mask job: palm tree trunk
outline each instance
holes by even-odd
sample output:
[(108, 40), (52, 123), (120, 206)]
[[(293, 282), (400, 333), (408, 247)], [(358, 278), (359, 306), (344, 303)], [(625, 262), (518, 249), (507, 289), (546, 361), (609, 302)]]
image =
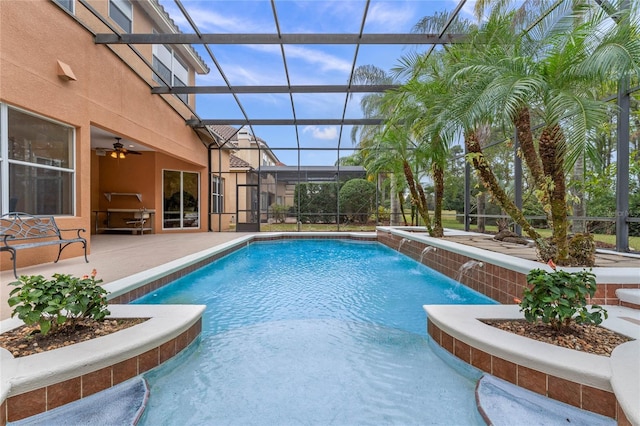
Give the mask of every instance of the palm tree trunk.
[(390, 176), (390, 225), (395, 226), (399, 224), (398, 201), (396, 197), (397, 191), (397, 179), (395, 174), (391, 172)]
[(425, 194), (421, 185), (415, 181), (414, 176), (409, 163), (405, 160), (403, 160), (403, 168), (410, 191), (412, 199), (412, 203), (415, 207), (418, 213), (423, 220), (430, 236), (433, 236), (433, 230), (428, 211), (428, 206)]
[(397, 191), (397, 196), (399, 207), (401, 214), (403, 220), (404, 226), (408, 226), (408, 224), (404, 207), (403, 191)]
[(584, 173), (585, 169), (584, 154), (581, 154), (576, 163), (573, 173), (573, 180), (578, 183), (575, 195), (577, 199), (573, 203), (573, 215), (577, 218), (573, 221), (572, 232), (575, 233), (583, 233), (587, 232), (586, 219), (586, 199), (583, 187), (585, 175)]
[(435, 197), (434, 212), (434, 237), (441, 237), (444, 235), (442, 223), (442, 210), (444, 191), (444, 171), (442, 166), (434, 162), (432, 169), (434, 184), (434, 193)]
[(515, 204), (507, 195), (498, 182), (498, 181), (485, 158), (475, 132), (472, 132), (465, 135), (465, 143), (468, 154), (467, 158), (474, 167), (483, 183), (494, 199), (515, 222), (520, 225), (525, 233), (536, 242), (541, 238), (537, 232), (530, 224)]
[(533, 137), (530, 119), (530, 113), (528, 107), (525, 106), (519, 110), (513, 121), (517, 132), (518, 141), (520, 145), (521, 152), (525, 162), (534, 180), (536, 186), (539, 187), (544, 183), (544, 174), (541, 162), (537, 154), (534, 142)]
[(563, 136), (560, 128), (557, 125), (551, 128), (544, 128), (540, 136), (539, 147), (540, 157), (542, 161), (544, 172), (550, 183), (548, 186), (548, 191), (550, 195), (549, 204), (552, 220), (552, 225), (553, 233), (552, 238), (557, 250), (557, 259), (555, 259), (556, 264), (561, 265), (566, 265), (570, 263), (567, 237), (568, 233), (569, 221), (567, 215), (566, 186), (566, 178), (563, 163), (564, 156), (561, 150), (559, 149)]
[(483, 234), (486, 230), (486, 226), (485, 228), (486, 222), (485, 213), (486, 213), (485, 209), (486, 203), (486, 193), (482, 191), (482, 192), (478, 193), (477, 198), (477, 220), (476, 218), (477, 226), (477, 231)]

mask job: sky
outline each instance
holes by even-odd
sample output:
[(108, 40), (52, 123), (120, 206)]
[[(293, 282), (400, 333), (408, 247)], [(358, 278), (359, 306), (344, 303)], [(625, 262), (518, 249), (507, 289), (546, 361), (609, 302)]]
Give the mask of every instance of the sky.
[[(243, 110), (250, 119), (292, 119), (294, 114), (301, 119), (340, 119), (344, 114), (345, 118), (361, 118), (360, 99), (362, 95), (357, 94), (348, 99), (344, 94), (293, 94), (293, 108), (289, 94), (238, 94), (242, 110), (231, 94), (198, 94), (196, 100), (196, 111), (201, 119), (244, 119)], [(224, 78), (203, 45), (193, 45), (212, 71), (196, 77), (196, 85), (225, 86), (225, 77), (231, 85), (288, 85), (280, 45), (208, 45), (223, 72)], [(296, 126), (253, 126), (253, 133), (266, 142), (280, 161), (289, 166), (302, 165), (334, 165), (338, 157), (352, 154), (351, 126), (323, 126), (299, 126), (296, 133)], [(304, 33), (358, 33), (362, 22), (366, 0), (310, 1), (276, 0), (275, 5), (281, 34)], [(201, 33), (278, 33), (270, 0), (232, 1), (206, 0), (181, 0)], [(347, 85), (356, 52), (356, 45), (285, 45), (284, 50), (291, 85)], [(408, 0), (382, 1), (372, 0), (367, 11), (364, 33), (408, 33), (422, 17), (431, 15), (436, 11), (453, 11), (458, 4), (458, 0)], [(356, 66), (374, 65), (389, 72), (401, 57), (415, 50), (424, 51), (429, 46), (373, 45), (361, 45), (357, 53)], [(191, 26), (173, 0), (160, 0), (162, 4), (183, 33), (193, 33)], [(460, 17), (473, 19), (473, 1), (467, 1), (461, 12)], [(299, 138), (300, 147), (315, 149), (297, 151)]]

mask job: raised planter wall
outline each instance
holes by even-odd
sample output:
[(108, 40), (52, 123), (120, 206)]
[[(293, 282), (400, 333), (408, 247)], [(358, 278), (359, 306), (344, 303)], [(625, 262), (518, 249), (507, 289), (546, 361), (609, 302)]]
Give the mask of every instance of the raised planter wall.
[(9, 397), (0, 404), (0, 425), (16, 421), (59, 407), (107, 389), (152, 369), (172, 358), (190, 345), (200, 334), (202, 327), (202, 321), (199, 317), (197, 322), (176, 337), (172, 338), (145, 352), (109, 366), (56, 383)]
[[(494, 264), (486, 259), (482, 259), (483, 266), (472, 268), (464, 274), (460, 281), (465, 285), (503, 304), (514, 304), (514, 298), (522, 298), (523, 292), (526, 285), (526, 274)], [(451, 278), (455, 278), (463, 264), (475, 258), (438, 247), (435, 251), (428, 252), (422, 260), (423, 264)], [(378, 230), (377, 234), (379, 242), (410, 257), (419, 262), (423, 251), (429, 244), (421, 241), (409, 239), (405, 237)], [(598, 282), (595, 296), (589, 301), (594, 304), (607, 305), (620, 305), (630, 307), (636, 307), (632, 304), (621, 303), (616, 294), (616, 290), (622, 288), (639, 289), (640, 284), (627, 284)]]
[(485, 372), (521, 387), (545, 396), (582, 409), (616, 419), (619, 425), (631, 425), (620, 406), (614, 393), (584, 384), (568, 380), (549, 374), (495, 356), (455, 338), (442, 330), (438, 326), (428, 319), (427, 324), (427, 331), (434, 342), (461, 360)]

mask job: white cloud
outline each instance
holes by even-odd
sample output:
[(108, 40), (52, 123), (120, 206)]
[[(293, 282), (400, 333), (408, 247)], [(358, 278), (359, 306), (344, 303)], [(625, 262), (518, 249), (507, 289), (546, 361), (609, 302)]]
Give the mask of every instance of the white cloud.
[(311, 133), (313, 138), (317, 139), (326, 140), (332, 140), (336, 139), (338, 135), (336, 127), (330, 126), (322, 128), (317, 126), (307, 126), (303, 128), (303, 133)]
[(293, 58), (301, 59), (312, 65), (319, 65), (323, 71), (339, 71), (349, 73), (351, 70), (351, 62), (327, 53), (315, 49), (311, 49), (294, 45), (289, 45), (284, 49), (288, 59)]
[[(401, 5), (403, 6), (398, 8), (398, 3), (394, 2), (394, 7), (389, 7), (389, 4), (379, 3), (374, 4), (369, 10), (367, 16), (367, 25), (381, 28), (385, 30), (385, 32), (402, 31), (406, 29), (407, 24), (411, 25), (415, 24), (415, 10), (410, 3)], [(370, 32), (372, 28), (368, 28)]]

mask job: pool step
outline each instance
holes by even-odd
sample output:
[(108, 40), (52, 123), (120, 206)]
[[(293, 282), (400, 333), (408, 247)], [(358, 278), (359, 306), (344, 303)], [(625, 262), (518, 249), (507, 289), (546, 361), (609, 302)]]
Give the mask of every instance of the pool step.
[(635, 289), (621, 288), (616, 290), (616, 295), (620, 302), (620, 305), (623, 306), (635, 309), (640, 309), (640, 289)]
[(517, 424), (522, 426), (569, 425), (613, 426), (617, 424), (614, 419), (584, 410), (575, 407), (546, 397), (515, 385), (491, 375), (484, 374), (476, 386), (476, 399), (479, 411), (488, 425), (497, 426), (511, 426)]
[(141, 375), (119, 384), (108, 389), (59, 407), (18, 421), (6, 423), (10, 426), (62, 425), (90, 425), (113, 426), (136, 425), (144, 410), (148, 399), (149, 391), (146, 381)]

